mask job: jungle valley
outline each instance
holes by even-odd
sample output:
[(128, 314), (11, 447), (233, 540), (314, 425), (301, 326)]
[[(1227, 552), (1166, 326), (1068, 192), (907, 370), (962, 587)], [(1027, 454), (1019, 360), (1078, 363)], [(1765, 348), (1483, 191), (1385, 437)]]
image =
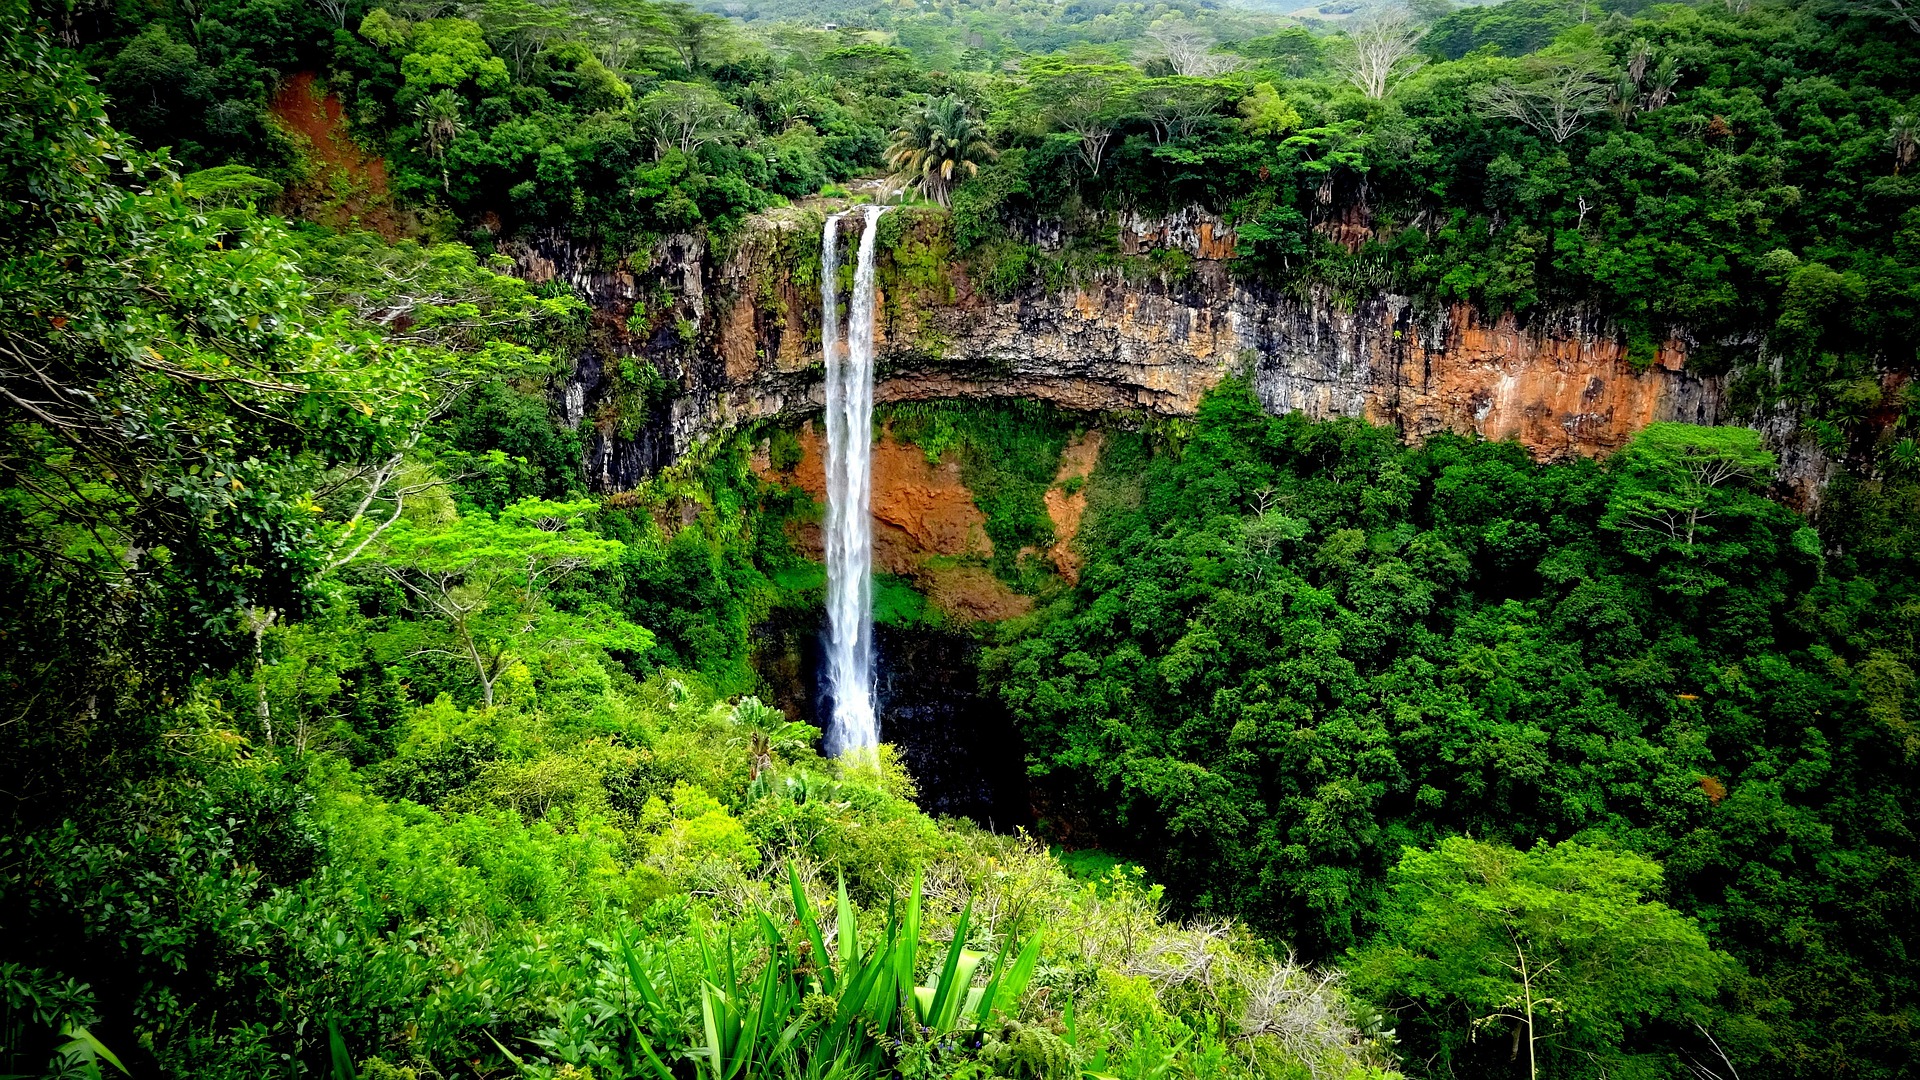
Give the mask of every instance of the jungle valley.
[[(439, 1080), (1692, 1078), (1913, 1077), (1920, 1054), (1920, 20), (1908, 0), (1535, 0), (1287, 5), (1207, 0), (0, 0), (0, 1076)], [(836, 755), (829, 647), (851, 504), (881, 744)], [(835, 429), (838, 319), (848, 319), (873, 412)], [(845, 504), (845, 454), (871, 475)]]

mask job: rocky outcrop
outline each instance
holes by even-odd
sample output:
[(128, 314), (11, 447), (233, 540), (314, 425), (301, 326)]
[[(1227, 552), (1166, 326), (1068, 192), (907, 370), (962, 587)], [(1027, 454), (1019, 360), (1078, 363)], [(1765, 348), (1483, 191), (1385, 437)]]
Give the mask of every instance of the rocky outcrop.
[[(955, 461), (931, 462), (920, 448), (897, 440), (886, 431), (873, 447), (871, 508), (874, 520), (874, 559), (876, 568), (894, 574), (912, 574), (926, 556), (991, 558), (993, 546), (985, 531), (986, 520), (960, 476), (960, 467)], [(786, 482), (807, 492), (817, 504), (824, 505), (827, 497), (824, 471), (825, 441), (811, 424), (798, 432), (798, 459), (786, 470), (775, 468), (768, 454), (755, 455), (754, 467), (764, 478)], [(821, 544), (816, 534), (807, 546), (817, 550)]]
[[(1650, 421), (1729, 422), (1723, 383), (1688, 370), (1689, 342), (1679, 334), (1662, 343), (1652, 363), (1636, 369), (1616, 327), (1575, 310), (1530, 319), (1490, 318), (1466, 307), (1424, 309), (1408, 297), (1383, 293), (1344, 303), (1328, 293), (1291, 294), (1252, 284), (1229, 273), (1232, 234), (1219, 220), (1193, 212), (1160, 220), (1126, 219), (1118, 224), (1123, 255), (1113, 265), (1056, 288), (1030, 287), (1005, 298), (987, 294), (951, 254), (944, 214), (926, 210), (896, 210), (883, 217), (878, 401), (1023, 395), (1072, 409), (1191, 416), (1206, 393), (1230, 375), (1247, 378), (1266, 409), (1317, 417), (1359, 417), (1398, 428), (1410, 440), (1447, 430), (1518, 441), (1541, 459), (1610, 453)], [(563, 277), (594, 304), (598, 333), (562, 394), (568, 420), (594, 425), (588, 470), (597, 488), (626, 488), (713, 434), (752, 421), (816, 413), (823, 400), (818, 321), (818, 209), (789, 208), (752, 220), (723, 255), (710, 255), (690, 238), (672, 238), (645, 258), (616, 267), (552, 238), (536, 238), (517, 253), (521, 273), (535, 280)], [(620, 356), (645, 357), (667, 383), (667, 393), (635, 396), (611, 370)], [(1183, 252), (1179, 259), (1149, 257), (1161, 249)], [(624, 413), (608, 404), (639, 401)]]

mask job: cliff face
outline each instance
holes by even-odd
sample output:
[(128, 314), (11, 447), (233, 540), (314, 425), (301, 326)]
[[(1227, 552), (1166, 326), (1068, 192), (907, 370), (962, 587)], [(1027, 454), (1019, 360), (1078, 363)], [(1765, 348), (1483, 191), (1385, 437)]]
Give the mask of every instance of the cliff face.
[[(1421, 311), (1406, 297), (1383, 293), (1343, 305), (1327, 295), (1288, 295), (1237, 280), (1227, 271), (1234, 241), (1222, 223), (1200, 214), (1120, 222), (1117, 264), (1057, 288), (1030, 288), (1006, 299), (986, 294), (952, 255), (943, 214), (896, 209), (881, 220), (878, 401), (1023, 395), (1074, 409), (1190, 416), (1206, 392), (1233, 373), (1246, 376), (1269, 411), (1357, 417), (1397, 427), (1410, 439), (1445, 430), (1519, 441), (1540, 459), (1610, 453), (1650, 421), (1729, 422), (1722, 383), (1688, 371), (1688, 342), (1668, 339), (1646, 370), (1634, 371), (1615, 328), (1573, 312), (1522, 324), (1510, 316), (1492, 321), (1465, 307)], [(721, 256), (687, 238), (670, 239), (645, 260), (610, 269), (565, 243), (536, 240), (518, 253), (520, 271), (534, 281), (561, 276), (591, 298), (600, 332), (563, 391), (567, 419), (592, 424), (589, 476), (603, 491), (627, 488), (716, 432), (762, 418), (805, 415), (823, 407), (818, 284), (819, 212), (791, 209), (754, 220)], [(620, 356), (645, 357), (667, 383), (665, 392), (638, 395), (612, 371)], [(1160, 249), (1183, 251), (1178, 274), (1157, 272), (1148, 254)]]
[[(933, 606), (952, 622), (1000, 621), (1032, 610), (1032, 599), (1011, 590), (985, 566), (994, 549), (985, 529), (986, 520), (955, 461), (929, 462), (922, 448), (897, 440), (889, 429), (875, 443), (872, 462), (871, 503), (874, 566), (881, 571), (910, 579)], [(824, 471), (825, 441), (812, 424), (801, 427), (798, 438), (798, 460), (785, 470), (775, 467), (769, 453), (756, 454), (753, 467), (765, 478), (799, 487), (824, 506), (827, 497)], [(790, 523), (797, 549), (815, 559), (824, 558), (824, 541), (818, 524)], [(1067, 553), (1071, 531), (1057, 548), (1056, 559)]]

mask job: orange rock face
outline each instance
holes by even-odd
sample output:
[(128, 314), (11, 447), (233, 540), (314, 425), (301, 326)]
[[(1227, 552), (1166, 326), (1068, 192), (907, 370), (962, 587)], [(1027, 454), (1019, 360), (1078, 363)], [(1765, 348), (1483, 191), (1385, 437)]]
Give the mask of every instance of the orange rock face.
[[(1735, 423), (1721, 379), (1689, 370), (1689, 340), (1677, 331), (1643, 370), (1629, 362), (1621, 329), (1580, 311), (1492, 318), (1463, 306), (1433, 309), (1394, 293), (1351, 298), (1271, 289), (1233, 274), (1234, 236), (1219, 219), (1193, 209), (1161, 218), (1123, 217), (1118, 224), (1121, 252), (1138, 258), (1049, 290), (1033, 284), (1008, 296), (990, 295), (951, 252), (950, 223), (938, 210), (908, 208), (888, 212), (897, 250), (883, 253), (879, 266), (876, 402), (1023, 396), (1082, 411), (1192, 416), (1207, 393), (1229, 378), (1244, 378), (1268, 412), (1359, 418), (1394, 427), (1411, 441), (1444, 431), (1517, 441), (1540, 459), (1612, 453), (1650, 422)], [(692, 248), (671, 260), (655, 255), (648, 273), (667, 282), (698, 339), (668, 342), (660, 366), (678, 384), (670, 408), (650, 422), (627, 457), (601, 432), (592, 459), (632, 464), (603, 470), (597, 485), (616, 491), (717, 433), (761, 418), (817, 415), (825, 400), (819, 343), (818, 210), (790, 207), (754, 218), (717, 265)], [(883, 446), (876, 464), (876, 538), (897, 533), (918, 552), (946, 552), (986, 546), (959, 518), (958, 479)], [(590, 292), (596, 308), (619, 308), (627, 287), (602, 269), (597, 276), (548, 252), (530, 249), (519, 258), (530, 274), (552, 264)], [(586, 414), (598, 389), (568, 386), (567, 415)], [(1062, 491), (1053, 503), (1063, 522), (1077, 514)], [(1162, 249), (1182, 252), (1186, 259), (1148, 258)], [(1056, 556), (1065, 573), (1074, 564), (1067, 549)]]
[(1395, 424), (1414, 437), (1442, 430), (1476, 433), (1492, 440), (1516, 439), (1540, 458), (1606, 454), (1620, 448), (1638, 430), (1659, 419), (1711, 423), (1722, 413), (1719, 384), (1693, 379), (1685, 373), (1687, 344), (1674, 338), (1664, 342), (1649, 369), (1636, 372), (1628, 361), (1624, 343), (1610, 336), (1582, 335), (1569, 328), (1518, 329), (1511, 314), (1489, 325), (1464, 305), (1448, 310), (1444, 348), (1426, 348), (1417, 341), (1393, 364), (1396, 393), (1370, 396), (1364, 414), (1377, 423)]
[[(1078, 583), (1081, 558), (1074, 545), (1087, 506), (1087, 497), (1084, 485), (1098, 460), (1103, 434), (1096, 428), (1068, 444), (1064, 449), (1054, 484), (1045, 494), (1044, 501), (1054, 529), (1055, 543), (1047, 553), (1062, 577), (1070, 583)], [(1065, 486), (1076, 482), (1075, 489), (1070, 495)]]
[(405, 231), (405, 224), (393, 207), (384, 159), (361, 148), (350, 136), (341, 100), (330, 92), (320, 93), (314, 72), (300, 72), (287, 77), (277, 88), (268, 112), (274, 123), (305, 150), (311, 170), (310, 178), (289, 188), (282, 199), (286, 211), (339, 228), (355, 227), (373, 230), (393, 241)]
[[(873, 449), (872, 503), (875, 569), (910, 578), (942, 614), (961, 622), (1005, 619), (1031, 610), (1031, 598), (1010, 591), (984, 564), (994, 551), (985, 531), (985, 518), (962, 480), (957, 462), (929, 463), (923, 450), (884, 433)], [(763, 456), (754, 465), (764, 478), (798, 486), (823, 505), (826, 499), (824, 470), (825, 442), (812, 424), (800, 429), (801, 458), (789, 473), (777, 473)], [(794, 538), (803, 551), (817, 558), (824, 552), (819, 527), (808, 524)]]
[[(1540, 458), (1611, 453), (1651, 421), (1726, 422), (1721, 385), (1687, 371), (1688, 343), (1677, 337), (1664, 342), (1653, 365), (1637, 372), (1627, 360), (1624, 338), (1614, 327), (1571, 311), (1522, 325), (1511, 314), (1491, 321), (1470, 308), (1419, 309), (1408, 298), (1385, 294), (1343, 306), (1330, 296), (1300, 297), (1262, 289), (1231, 275), (1232, 233), (1206, 215), (1191, 213), (1155, 220), (1122, 220), (1122, 251), (1182, 250), (1193, 259), (1191, 273), (1179, 281), (1106, 272), (1061, 289), (997, 299), (974, 289), (959, 265), (941, 290), (891, 280), (882, 261), (876, 401), (1005, 396), (1032, 397), (1077, 410), (1193, 415), (1203, 396), (1232, 374), (1245, 377), (1269, 411), (1357, 417), (1397, 427), (1411, 440), (1443, 430), (1519, 441)], [(703, 426), (780, 413), (811, 412), (820, 405), (817, 296), (773, 270), (772, 285), (747, 293), (751, 272), (733, 264), (722, 279), (742, 282), (720, 308), (714, 344), (720, 380), (689, 386), (687, 437)], [(945, 227), (928, 218), (924, 230)]]
[[(872, 450), (872, 509), (876, 566), (889, 573), (912, 574), (928, 556), (992, 556), (992, 545), (985, 532), (985, 518), (974, 503), (971, 491), (962, 483), (957, 462), (929, 463), (924, 452), (885, 433)], [(774, 474), (769, 464), (762, 467), (762, 476), (798, 486), (824, 506), (827, 496), (824, 472), (825, 440), (811, 423), (799, 431), (801, 458), (789, 474)]]

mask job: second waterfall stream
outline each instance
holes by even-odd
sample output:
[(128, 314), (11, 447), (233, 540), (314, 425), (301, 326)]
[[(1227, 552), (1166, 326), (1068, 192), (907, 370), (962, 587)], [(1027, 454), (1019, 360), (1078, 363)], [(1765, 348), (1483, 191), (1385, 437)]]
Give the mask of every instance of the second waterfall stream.
[(848, 212), (829, 215), (823, 228), (821, 268), (822, 312), (821, 338), (826, 367), (825, 411), (827, 427), (826, 483), (828, 500), (825, 534), (827, 589), (826, 688), (833, 704), (826, 736), (827, 754), (835, 756), (876, 746), (879, 736), (874, 694), (870, 509), (875, 286), (874, 269), (876, 225), (885, 207), (867, 206), (864, 215), (844, 344), (838, 324), (838, 229)]

